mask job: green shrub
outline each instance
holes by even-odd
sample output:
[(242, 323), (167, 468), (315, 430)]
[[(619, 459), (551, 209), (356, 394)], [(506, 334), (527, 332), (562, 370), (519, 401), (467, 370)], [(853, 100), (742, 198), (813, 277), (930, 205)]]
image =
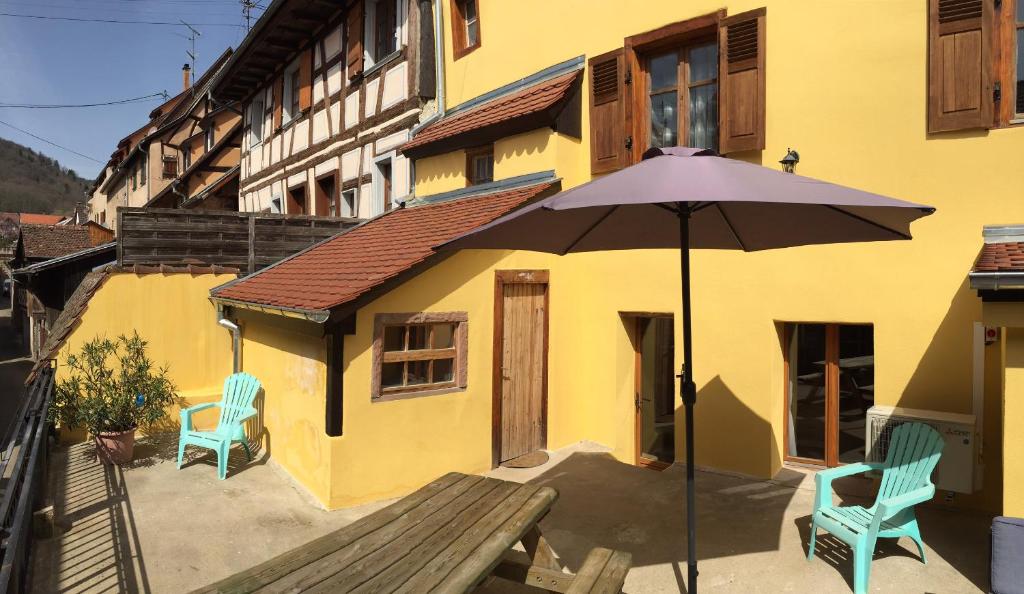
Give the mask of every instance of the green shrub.
[(167, 377), (167, 367), (156, 368), (146, 353), (147, 343), (135, 331), (131, 337), (121, 335), (115, 340), (97, 337), (83, 345), (79, 354), (69, 353), (66, 358), (67, 377), (57, 382), (54, 402), (49, 411), (50, 420), (69, 428), (85, 427), (93, 436), (103, 432), (121, 432), (149, 426), (167, 417), (166, 407), (178, 401), (173, 382)]

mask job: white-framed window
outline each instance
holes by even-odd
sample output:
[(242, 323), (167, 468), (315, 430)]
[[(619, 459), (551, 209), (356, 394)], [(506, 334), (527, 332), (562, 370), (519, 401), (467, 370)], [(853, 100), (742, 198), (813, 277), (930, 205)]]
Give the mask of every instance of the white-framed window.
[(140, 187), (145, 186), (147, 179), (148, 155), (143, 154), (140, 159), (140, 165), (139, 174), (140, 178), (139, 183)]
[(283, 79), (282, 118), (282, 126), (288, 123), (300, 115), (299, 104), (299, 95), (300, 77), (298, 61), (297, 61), (285, 71)]
[(400, 46), (399, 39), (401, 28), (403, 3), (399, 0), (367, 0), (365, 12), (364, 35), (364, 53), (365, 69), (398, 50)]
[(250, 106), (250, 134), (251, 140), (250, 145), (253, 146), (259, 145), (263, 139), (263, 130), (265, 111), (263, 99), (259, 99), (252, 102)]
[(182, 156), (183, 162), (183, 171), (188, 170), (191, 165), (191, 149), (188, 142), (186, 142), (181, 145)]
[(204, 138), (205, 138), (205, 150), (208, 152), (212, 150), (214, 146), (215, 142), (215, 133), (212, 121), (207, 129), (206, 127)]
[(352, 217), (359, 217), (357, 188), (352, 188), (341, 193), (340, 207), (340, 211), (337, 215), (333, 214), (331, 216)]

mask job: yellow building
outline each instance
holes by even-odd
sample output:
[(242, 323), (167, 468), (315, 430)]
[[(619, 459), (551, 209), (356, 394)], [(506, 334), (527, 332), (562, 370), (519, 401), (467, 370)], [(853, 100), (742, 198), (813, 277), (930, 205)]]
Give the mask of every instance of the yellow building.
[[(681, 457), (681, 418), (674, 375), (680, 364), (678, 253), (653, 250), (555, 256), (505, 251), (438, 252), (435, 247), (524, 203), (636, 162), (647, 147), (677, 144), (710, 147), (730, 157), (772, 167), (792, 149), (799, 153), (796, 173), (937, 207), (937, 213), (913, 225), (913, 241), (805, 247), (765, 252), (697, 251), (692, 262), (696, 383), (696, 457), (698, 465), (769, 478), (789, 462), (830, 466), (863, 459), (876, 444), (865, 437), (875, 414), (929, 415), (969, 426), (966, 455), (939, 467), (943, 503), (1024, 514), (1024, 470), (1011, 454), (1024, 437), (1024, 411), (1012, 404), (1024, 363), (1021, 316), (1006, 301), (983, 304), (966, 278), (979, 253), (983, 225), (1021, 220), (1021, 109), (1008, 41), (1017, 34), (1017, 2), (978, 2), (959, 14), (941, 14), (938, 1), (894, 0), (857, 11), (847, 2), (558, 0), (432, 2), (443, 45), (436, 114), (423, 122), (399, 151), (413, 161), (414, 200), (260, 272), (211, 291), (213, 302), (243, 327), (242, 366), (264, 383), (262, 431), (271, 456), (329, 508), (406, 493), (446, 471), (478, 472), (539, 448), (558, 448), (584, 440), (603, 444), (621, 461), (659, 468)], [(1010, 328), (988, 337), (984, 325)]]

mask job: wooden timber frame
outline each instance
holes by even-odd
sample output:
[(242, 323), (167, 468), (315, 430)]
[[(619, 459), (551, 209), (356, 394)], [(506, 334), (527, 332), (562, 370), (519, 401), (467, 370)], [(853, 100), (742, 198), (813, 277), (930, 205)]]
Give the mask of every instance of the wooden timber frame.
[(522, 283), (527, 284), (543, 284), (547, 286), (544, 294), (543, 349), (543, 368), (540, 429), (542, 446), (547, 448), (548, 402), (548, 362), (550, 306), (550, 274), (548, 270), (495, 270), (493, 351), (492, 368), (492, 469), (500, 465), (502, 437), (502, 361), (504, 337), (504, 288), (506, 284)]
[(838, 426), (839, 400), (828, 395), (838, 394), (839, 380), (839, 328), (842, 324), (820, 323), (825, 326), (825, 352), (824, 387), (826, 398), (825, 420), (824, 459), (816, 459), (790, 455), (788, 451), (789, 437), (789, 418), (791, 403), (790, 367), (792, 363), (790, 359), (790, 348), (794, 335), (794, 330), (798, 324), (807, 322), (788, 322), (782, 324), (783, 385), (783, 462), (822, 468), (838, 466)]
[(117, 212), (119, 233), (117, 245), (117, 259), (120, 266), (140, 264), (201, 263), (235, 267), (250, 273), (268, 266), (359, 224), (361, 220), (350, 218), (202, 210), (119, 207)]

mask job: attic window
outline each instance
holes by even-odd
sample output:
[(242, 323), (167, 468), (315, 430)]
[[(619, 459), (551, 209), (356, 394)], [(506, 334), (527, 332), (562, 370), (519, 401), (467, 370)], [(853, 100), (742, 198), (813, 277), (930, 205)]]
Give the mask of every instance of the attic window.
[(365, 16), (366, 21), (364, 31), (367, 68), (387, 57), (398, 50), (398, 34), (399, 30), (398, 7), (398, 0), (368, 0)]
[(177, 177), (177, 158), (173, 156), (167, 155), (163, 157), (162, 177), (165, 179), (173, 179)]
[(478, 0), (452, 0), (451, 6), (454, 59), (458, 59), (480, 46), (481, 41), (480, 36), (479, 8)]

